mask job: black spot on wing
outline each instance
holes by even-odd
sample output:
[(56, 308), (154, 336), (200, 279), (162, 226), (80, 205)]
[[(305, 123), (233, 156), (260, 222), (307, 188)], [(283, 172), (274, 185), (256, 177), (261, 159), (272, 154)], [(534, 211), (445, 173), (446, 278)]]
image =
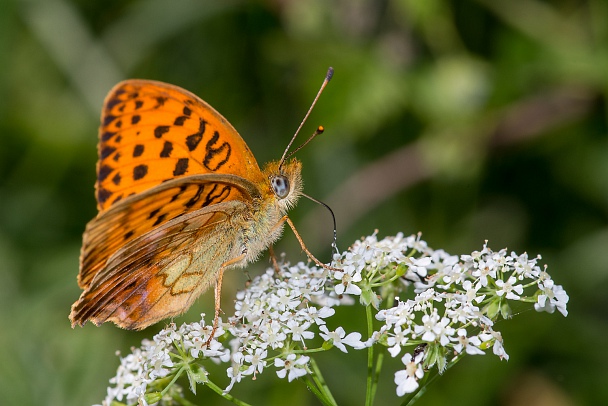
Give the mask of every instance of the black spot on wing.
[(121, 178), (120, 174), (118, 171), (112, 179), (112, 182), (116, 185), (118, 186), (120, 184)]
[(163, 148), (160, 154), (161, 159), (162, 158), (165, 158), (170, 157), (171, 153), (173, 149), (173, 144), (169, 141), (165, 141)]
[(111, 167), (107, 165), (103, 165), (99, 168), (98, 172), (98, 176), (97, 177), (99, 182), (101, 182), (105, 180), (114, 169)]
[[(105, 106), (106, 110), (110, 110), (121, 102), (121, 101), (119, 98), (115, 97), (111, 99), (110, 99), (107, 101)], [(118, 96), (118, 94), (115, 94), (115, 96)]]
[(112, 192), (106, 189), (100, 187), (97, 191), (97, 201), (101, 204), (105, 203), (107, 200), (112, 194)]
[(154, 109), (156, 109), (163, 106), (167, 100), (167, 97), (164, 97), (160, 96), (155, 98), (157, 103), (154, 107)]
[(135, 167), (134, 166), (133, 173), (133, 178), (134, 180), (138, 180), (146, 176), (148, 170), (148, 166), (143, 164)]
[(176, 176), (183, 175), (187, 171), (189, 163), (189, 159), (187, 158), (180, 158), (177, 163), (174, 170), (173, 175)]
[(183, 126), (185, 121), (189, 118), (185, 116), (178, 116), (174, 121), (173, 125), (174, 124), (176, 126)]
[(157, 217), (157, 219), (153, 225), (154, 226), (156, 226), (162, 223), (165, 219), (167, 215), (167, 213), (163, 213)]
[(199, 131), (186, 137), (186, 144), (188, 148), (191, 152), (195, 150), (201, 141), (203, 137), (204, 133), (206, 129), (206, 122), (202, 119), (200, 119), (199, 124)]
[(116, 148), (109, 146), (104, 146), (100, 152), (100, 159), (104, 159), (106, 158), (114, 152), (116, 151)]
[(100, 135), (100, 139), (103, 141), (107, 141), (116, 135), (116, 132), (105, 131)]
[(154, 130), (154, 135), (156, 138), (160, 138), (166, 133), (169, 131), (170, 127), (165, 125), (160, 125), (162, 126), (157, 126)]
[(144, 145), (140, 144), (136, 144), (133, 150), (133, 157), (138, 157), (142, 155), (144, 151)]
[(103, 126), (106, 126), (113, 122), (117, 117), (113, 115), (105, 115), (105, 116), (103, 119)]
[(148, 217), (148, 219), (150, 219), (154, 217), (159, 213), (160, 209), (161, 208), (157, 208), (157, 209), (151, 211)]

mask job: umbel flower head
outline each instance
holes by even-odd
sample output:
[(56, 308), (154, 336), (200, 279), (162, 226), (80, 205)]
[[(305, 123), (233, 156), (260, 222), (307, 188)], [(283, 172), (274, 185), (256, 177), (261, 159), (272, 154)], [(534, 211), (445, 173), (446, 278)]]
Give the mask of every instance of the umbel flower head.
[[(280, 263), (279, 269), (270, 268), (237, 294), (234, 314), (223, 323), (207, 345), (212, 329), (204, 320), (176, 327), (173, 323), (121, 360), (116, 376), (111, 379), (104, 405), (116, 401), (131, 404), (169, 404), (183, 394), (176, 382), (181, 375), (187, 375), (191, 390), (195, 392), (197, 384), (204, 384), (229, 400), (234, 400), (228, 392), (246, 377), (252, 379), (269, 370), (289, 382), (302, 378), (315, 394), (332, 398), (328, 388), (318, 384), (321, 372), (314, 360), (314, 353), (335, 348), (345, 353), (372, 347), (385, 348), (392, 357), (400, 356), (402, 369), (395, 371), (396, 394), (400, 396), (417, 391), (426, 375), (436, 367), (436, 373), (442, 373), (465, 355), (481, 355), (490, 349), (501, 359), (509, 360), (500, 332), (494, 328), (495, 320), (511, 318), (513, 303), (532, 304), (535, 310), (553, 313), (556, 309), (566, 317), (568, 296), (537, 263), (540, 257), (529, 258), (527, 254), (508, 253), (506, 249), (494, 252), (485, 243), (480, 251), (458, 256), (432, 249), (417, 235), (406, 236), (402, 234), (378, 240), (376, 233), (356, 242), (345, 252), (335, 255), (332, 264), (339, 271), (303, 264)], [(372, 326), (371, 314), (375, 314), (376, 328), (363, 333), (336, 324), (332, 319), (338, 306), (357, 304), (368, 308), (362, 314)], [(208, 362), (226, 365), (226, 377), (210, 377), (205, 367)], [(214, 382), (227, 381), (223, 390)]]

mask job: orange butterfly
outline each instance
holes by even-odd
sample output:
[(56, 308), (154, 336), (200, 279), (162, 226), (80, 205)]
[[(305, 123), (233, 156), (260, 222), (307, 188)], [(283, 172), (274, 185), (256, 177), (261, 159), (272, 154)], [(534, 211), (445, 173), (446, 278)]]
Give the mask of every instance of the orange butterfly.
[[(209, 105), (192, 93), (172, 85), (148, 80), (127, 80), (114, 87), (107, 96), (102, 112), (99, 136), (96, 193), (99, 215), (88, 223), (83, 237), (78, 284), (84, 291), (72, 307), (70, 318), (73, 327), (91, 321), (97, 325), (110, 321), (123, 328), (140, 330), (163, 319), (183, 314), (210, 285), (215, 284), (215, 330), (220, 309), (220, 296), (223, 274), (226, 269), (246, 266), (279, 238), (285, 222), (291, 226), (304, 250), (317, 264), (324, 266), (309, 253), (286, 214), (302, 194), (301, 165), (296, 159), (286, 160), (286, 153), (292, 143), (292, 139), (281, 160), (270, 162), (261, 170), (247, 145), (230, 123)], [(314, 102), (334, 73), (331, 67)], [(308, 141), (324, 130), (320, 127)]]

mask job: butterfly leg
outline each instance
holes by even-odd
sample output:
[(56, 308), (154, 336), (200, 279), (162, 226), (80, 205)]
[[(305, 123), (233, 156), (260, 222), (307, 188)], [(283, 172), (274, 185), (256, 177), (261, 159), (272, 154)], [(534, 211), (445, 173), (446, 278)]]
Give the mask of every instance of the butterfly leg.
[(279, 224), (286, 222), (288, 223), (301, 246), (303, 250), (309, 258), (319, 266), (326, 269), (336, 271), (342, 271), (342, 269), (337, 268), (324, 264), (315, 257), (306, 247), (301, 237), (297, 231), (294, 224), (288, 217), (289, 216), (285, 216), (280, 220)]
[(280, 272), (280, 268), (272, 245), (270, 246), (269, 247), (269, 253), (272, 264), (274, 269), (277, 274)]
[(247, 253), (243, 253), (237, 257), (223, 263), (220, 268), (217, 279), (214, 294), (215, 292), (215, 307), (213, 325), (211, 333), (205, 345), (205, 346), (209, 347), (210, 343), (213, 338), (218, 327), (219, 320), (219, 316), (221, 309), (221, 291), (224, 272), (226, 268), (245, 259)]

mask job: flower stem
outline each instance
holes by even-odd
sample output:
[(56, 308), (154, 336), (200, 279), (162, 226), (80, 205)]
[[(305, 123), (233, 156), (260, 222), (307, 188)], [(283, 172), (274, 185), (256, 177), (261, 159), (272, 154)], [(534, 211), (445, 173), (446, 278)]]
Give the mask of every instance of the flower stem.
[(230, 401), (235, 404), (239, 406), (251, 406), (251, 405), (234, 397), (228, 393), (224, 393), (223, 390), (212, 382), (207, 380), (206, 384), (210, 389), (225, 399)]
[[(366, 397), (365, 406), (372, 406), (376, 390), (375, 385), (376, 380), (374, 376), (373, 364), (374, 354), (373, 349), (373, 345), (368, 346), (367, 374), (366, 393)], [(368, 336), (370, 337), (373, 332), (372, 315), (371, 307), (369, 304), (366, 308), (366, 318), (367, 322)]]
[(161, 394), (163, 397), (171, 387), (177, 380), (187, 368), (185, 365), (182, 365), (175, 375), (172, 379), (162, 391)]
[(321, 400), (323, 404), (330, 406), (338, 406), (329, 388), (326, 383), (320, 370), (317, 365), (315, 360), (311, 356), (310, 360), (310, 364), (312, 371), (311, 377), (314, 385), (307, 379), (307, 385), (316, 396)]

